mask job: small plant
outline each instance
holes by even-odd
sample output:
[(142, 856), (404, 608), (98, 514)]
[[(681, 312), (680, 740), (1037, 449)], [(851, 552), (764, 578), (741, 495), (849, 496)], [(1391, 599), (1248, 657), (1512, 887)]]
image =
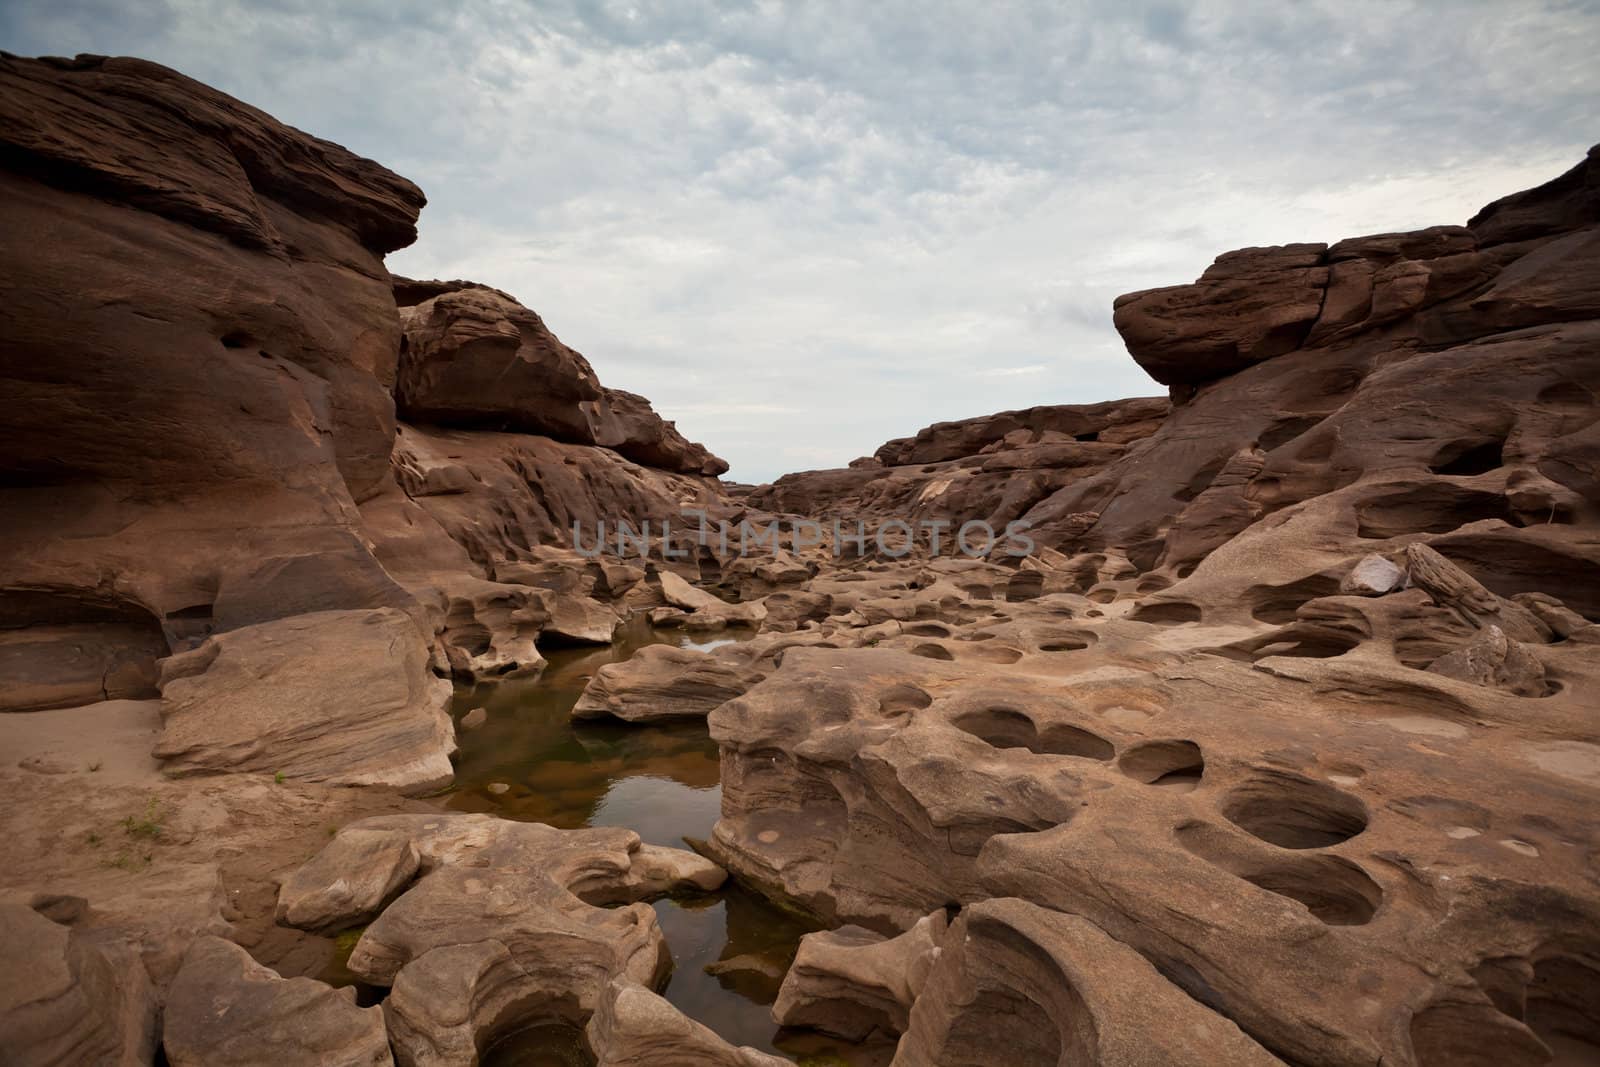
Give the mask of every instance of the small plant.
[(330, 838), (334, 837), (338, 834), (339, 828), (337, 825), (331, 824), (327, 826), (327, 833)]
[(106, 866), (126, 871), (138, 871), (150, 866), (153, 860), (153, 853), (146, 852), (142, 855), (132, 854), (124, 850), (119, 852), (114, 859), (106, 861)]
[(152, 840), (160, 838), (163, 832), (162, 820), (165, 814), (160, 811), (157, 798), (152, 796), (148, 800), (143, 818), (130, 815), (123, 820), (123, 827), (128, 836)]
[(91, 830), (87, 834), (85, 838), (86, 843), (92, 846), (97, 846), (101, 844), (102, 839), (99, 833)]
[(277, 784), (283, 784), (285, 780), (284, 772), (280, 770), (274, 773), (274, 782)]
[(87, 770), (92, 773), (100, 770), (102, 766), (102, 761), (96, 760), (87, 765)]

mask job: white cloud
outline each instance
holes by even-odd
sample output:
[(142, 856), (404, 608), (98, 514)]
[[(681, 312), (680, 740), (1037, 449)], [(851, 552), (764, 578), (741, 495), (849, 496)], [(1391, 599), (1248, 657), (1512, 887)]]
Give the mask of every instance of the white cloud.
[(1159, 392), (1125, 354), (1110, 324), (1110, 300), (1122, 291), (1188, 281), (1227, 248), (1464, 221), (1483, 202), (1559, 173), (1587, 149), (1599, 83), (1600, 18), (1593, 6), (1553, 0), (1464, 0), (1446, 7), (1388, 0), (1325, 0), (1275, 9), (1252, 3), (1027, 2), (731, 3), (701, 0), (620, 3), (371, 1), (329, 7), (306, 0), (178, 0), (134, 14), (112, 0), (12, 0), (2, 32), (11, 51), (133, 53), (167, 63), (389, 165), (428, 191), (419, 243), (391, 258), (399, 273), (479, 279), (517, 294), (594, 363), (606, 383), (647, 394), (664, 415), (729, 459), (739, 480), (768, 479), (796, 465), (837, 465), (932, 422), (1010, 408)]

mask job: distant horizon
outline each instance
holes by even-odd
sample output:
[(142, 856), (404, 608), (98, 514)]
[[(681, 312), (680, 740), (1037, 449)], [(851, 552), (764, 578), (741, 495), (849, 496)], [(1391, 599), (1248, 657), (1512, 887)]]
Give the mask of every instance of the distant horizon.
[(1421, 4), (1348, 3), (1261, 14), (1249, 5), (1009, 4), (974, 13), (958, 5), (888, 3), (874, 8), (551, 3), (445, 8), (412, 0), (331, 8), (290, 0), (262, 9), (232, 0), (196, 0), (127, 10), (106, 0), (22, 1), (0, 13), (0, 47), (21, 55), (124, 54), (160, 62), (396, 171), (428, 194), (417, 243), (387, 258), (393, 272), (417, 278), (466, 278), (510, 292), (592, 362), (605, 385), (642, 394), (686, 435), (731, 462), (727, 480), (760, 484), (794, 471), (837, 467), (930, 424), (1043, 405), (1089, 403), (1163, 393), (1127, 355), (1111, 324), (1111, 301), (1123, 292), (1191, 282), (1221, 251), (1461, 223), (1486, 203), (1562, 174), (1592, 145), (1600, 7), (1549, 0), (1529, 4), (1461, 3), (1445, 17)]

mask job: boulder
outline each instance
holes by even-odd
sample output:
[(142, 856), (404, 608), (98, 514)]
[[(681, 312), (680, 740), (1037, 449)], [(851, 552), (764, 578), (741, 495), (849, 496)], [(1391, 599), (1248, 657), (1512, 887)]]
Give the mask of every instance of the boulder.
[(648, 722), (678, 718), (703, 718), (722, 703), (741, 694), (761, 676), (733, 666), (708, 653), (662, 645), (645, 646), (627, 660), (604, 665), (595, 672), (571, 712), (573, 719), (612, 717), (629, 722)]
[(773, 1006), (773, 1017), (780, 1025), (811, 1028), (859, 1043), (875, 1032), (896, 1037), (907, 1029), (909, 1013), (939, 953), (949, 921), (942, 909), (923, 918), (904, 933), (892, 938), (852, 925), (805, 935)]
[(312, 1063), (334, 1067), (389, 1067), (393, 1065), (381, 1007), (357, 1007), (354, 987), (337, 989), (308, 977), (285, 979), (255, 962), (243, 948), (220, 938), (206, 936), (192, 943), (167, 994), (164, 1008), (162, 1048), (172, 1067), (202, 1067), (222, 1063), (253, 1067), (281, 1067), (285, 1064)]
[(276, 914), (278, 923), (310, 931), (330, 934), (369, 922), (417, 876), (422, 862), (407, 827), (375, 829), (354, 826), (345, 828), (309, 862), (299, 868), (280, 886)]
[[(135, 947), (74, 929), (76, 908), (62, 913), (47, 900), (32, 904), (24, 894), (0, 893), (0, 1047), (4, 1047), (7, 1063), (23, 1067), (70, 1067), (90, 1063), (129, 1067), (151, 1063), (156, 1047), (157, 997)], [(39, 911), (40, 907), (61, 919), (56, 921)]]
[(153, 752), (169, 775), (249, 771), (335, 784), (376, 784), (418, 793), (438, 789), (453, 778), (454, 729), (448, 713), (451, 685), (429, 672), (428, 647), (410, 619), (395, 609), (319, 612), (217, 634), (197, 649), (165, 660), (162, 672), (163, 728)]
[(663, 596), (668, 604), (690, 613), (682, 624), (688, 629), (720, 629), (730, 625), (739, 626), (757, 626), (766, 618), (766, 610), (761, 601), (732, 604), (693, 586), (672, 571), (662, 568), (655, 573)]
[(1282, 1063), (1227, 1019), (1186, 994), (1162, 976), (1150, 962), (1082, 917), (1055, 912), (1015, 899), (993, 899), (974, 905), (955, 920), (911, 1013), (910, 1025), (896, 1052), (895, 1064), (1005, 1063), (1014, 1064), (1094, 1063), (1114, 1067), (1229, 1064), (1280, 1067)]
[[(535, 434), (573, 443), (607, 448), (643, 466), (712, 477), (727, 470), (727, 464), (682, 436), (671, 422), (660, 419), (644, 396), (602, 387), (591, 365), (581, 354), (561, 343), (538, 315), (501, 291), (467, 282), (401, 307), (405, 336), (396, 383), (396, 403), (402, 418), (418, 423)], [(409, 299), (427, 291), (404, 279), (397, 290)]]
[(1471, 644), (1434, 661), (1427, 669), (1432, 673), (1526, 697), (1543, 697), (1549, 692), (1543, 663), (1518, 642), (1510, 640), (1498, 626), (1491, 625)]
[(1340, 581), (1339, 590), (1340, 594), (1367, 596), (1382, 596), (1404, 587), (1408, 578), (1405, 571), (1382, 555), (1368, 554), (1360, 559)]
[(734, 1047), (703, 1025), (688, 1018), (662, 997), (635, 983), (619, 979), (606, 989), (586, 1031), (588, 1043), (595, 1052), (597, 1067), (783, 1067), (791, 1061), (746, 1047)]
[[(587, 1022), (612, 980), (622, 978), (650, 987), (664, 977), (671, 962), (652, 908), (636, 901), (674, 891), (702, 891), (721, 883), (722, 871), (693, 853), (644, 846), (632, 831), (610, 828), (567, 830), (474, 814), (382, 816), (352, 823), (285, 883), (279, 912), (290, 923), (302, 919), (322, 930), (353, 926), (382, 909), (363, 930), (347, 965), (360, 980), (392, 989), (383, 1009), (398, 1063), (423, 1064), (469, 1061), (499, 1037), (534, 1021)], [(385, 906), (409, 864), (401, 840), (418, 856), (418, 876)]]

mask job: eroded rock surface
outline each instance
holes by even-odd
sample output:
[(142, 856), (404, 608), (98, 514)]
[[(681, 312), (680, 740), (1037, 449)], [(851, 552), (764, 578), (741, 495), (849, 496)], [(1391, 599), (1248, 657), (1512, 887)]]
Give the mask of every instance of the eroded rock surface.
[(846, 926), (805, 936), (773, 1007), (773, 1016), (781, 1025), (808, 1027), (859, 1042), (875, 1032), (896, 1036), (906, 1031), (910, 1009), (923, 989), (948, 930), (948, 919), (942, 909), (923, 918), (904, 933), (892, 938), (860, 927)]
[(393, 1064), (381, 1007), (358, 1008), (354, 987), (336, 989), (309, 978), (285, 979), (253, 961), (245, 950), (222, 938), (208, 937), (194, 941), (168, 991), (163, 1010), (162, 1048), (172, 1067), (206, 1067), (221, 1063), (265, 1067), (312, 1061), (332, 1067), (389, 1067)]
[[(830, 560), (791, 593), (826, 592), (833, 608), (801, 630), (823, 640), (786, 650), (765, 678), (708, 716), (723, 753), (724, 812), (707, 847), (736, 876), (833, 924), (873, 931), (819, 935), (845, 958), (884, 945), (937, 909), (961, 908), (907, 1021), (896, 1062), (924, 1064), (1279, 1062), (1326, 1066), (1584, 1063), (1600, 1055), (1600, 909), (1590, 808), (1600, 797), (1600, 752), (1592, 713), (1600, 672), (1588, 638), (1600, 616), (1596, 427), (1600, 422), (1592, 237), (1600, 226), (1595, 153), (1569, 175), (1488, 208), (1467, 226), (1229, 254), (1196, 285), (1124, 298), (1117, 316), (1136, 358), (1175, 385), (1175, 409), (1119, 455), (1036, 503), (1023, 515), (1044, 547), (1025, 561)], [(822, 985), (865, 1017), (885, 1021), (905, 998), (797, 964), (790, 989)], [(793, 497), (825, 515), (832, 499)]]
[(1171, 407), (1164, 398), (1144, 398), (1095, 404), (1042, 407), (929, 426), (913, 437), (887, 442), (872, 456), (857, 460), (847, 469), (790, 473), (744, 497), (754, 507), (799, 514), (822, 522), (830, 535), (834, 518), (842, 522), (842, 534), (855, 534), (860, 520), (871, 530), (883, 521), (958, 520), (942, 534), (950, 544), (961, 522), (983, 520), (1000, 530), (1069, 484), (1097, 472), (1155, 431)]
[(955, 920), (912, 1012), (909, 1029), (896, 1051), (895, 1065), (1097, 1064), (1106, 1067), (1138, 1067), (1154, 1063), (1200, 1067), (1222, 1063), (1266, 1067), (1283, 1063), (1222, 1018), (1171, 984), (1144, 958), (1085, 919), (1003, 897), (976, 904)]
[(157, 999), (136, 948), (119, 939), (99, 937), (72, 929), (84, 906), (83, 900), (9, 892), (0, 894), (0, 1047), (4, 1048), (7, 1062), (23, 1067), (50, 1067), (92, 1063), (130, 1067), (151, 1062), (157, 1042)]
[(599, 1006), (587, 1026), (587, 1039), (597, 1055), (597, 1067), (782, 1067), (792, 1061), (747, 1047), (732, 1046), (703, 1025), (688, 1018), (660, 996), (632, 982), (617, 979), (603, 992)]
[[(232, 790), (189, 779), (89, 788), (92, 769), (38, 751), (0, 772), (65, 830), (7, 812), (24, 900), (6, 899), (6, 1054), (23, 1062), (149, 1062), (155, 990), (170, 987), (171, 1057), (382, 1062), (384, 1032), (400, 1064), (466, 1063), (530, 1020), (585, 1028), (602, 1063), (768, 1064), (772, 1058), (730, 1045), (656, 996), (670, 961), (647, 896), (714, 890), (725, 872), (834, 928), (809, 939), (782, 988), (779, 1018), (852, 1035), (902, 1033), (894, 1062), (943, 1067), (1227, 1062), (1335, 1067), (1530, 1067), (1600, 1058), (1600, 840), (1591, 815), (1600, 796), (1600, 155), (1457, 226), (1225, 253), (1196, 283), (1123, 296), (1114, 317), (1133, 355), (1173, 396), (1013, 412), (933, 426), (850, 466), (748, 489), (718, 486), (721, 463), (630, 394), (603, 388), (588, 363), (511, 296), (471, 283), (391, 280), (380, 257), (412, 239), (422, 195), (401, 178), (152, 63), (0, 58), (0, 253), (5, 285), (0, 654), (13, 710), (160, 696), (164, 721), (155, 752), (175, 776), (255, 772)], [(468, 815), (391, 814), (324, 831), (311, 781), (428, 789), (450, 780), (449, 682), (537, 673), (544, 643), (605, 642), (631, 612), (686, 628), (765, 630), (711, 655), (657, 651), (595, 677), (579, 715), (705, 717), (722, 753), (723, 810), (703, 859), (614, 828), (567, 831)], [(642, 559), (592, 558), (574, 525), (673, 518), (687, 505), (730, 519), (947, 522), (943, 554), (839, 559), (804, 546), (731, 561), (685, 542)], [(378, 1018), (338, 993), (265, 974), (214, 933), (277, 954), (259, 891), (285, 864), (262, 859), (286, 821), (325, 848), (283, 879), (276, 916), (317, 938), (363, 926), (348, 969), (390, 992)], [(952, 559), (952, 528), (975, 519), (1028, 526), (1027, 558)], [(276, 1019), (322, 1026), (279, 1046)]]
[(658, 644), (641, 649), (627, 661), (606, 665), (597, 670), (573, 709), (573, 718), (596, 718), (610, 716), (630, 722), (643, 722), (679, 718), (703, 718), (713, 709), (743, 692), (761, 676), (741, 670), (708, 653)]
[(619, 977), (652, 989), (665, 975), (671, 961), (652, 909), (636, 901), (674, 891), (707, 891), (722, 883), (722, 870), (692, 853), (642, 846), (636, 833), (620, 829), (561, 830), (478, 815), (383, 816), (347, 825), (319, 855), (289, 878), (280, 894), (279, 915), (288, 922), (326, 930), (367, 923), (349, 959), (348, 969), (363, 981), (391, 988), (383, 1009), (398, 1062), (405, 1064), (469, 1063), (498, 1037), (530, 1022), (557, 1020), (584, 1026), (611, 982)]
[(216, 635), (197, 649), (165, 660), (163, 666), (163, 729), (153, 751), (171, 774), (249, 770), (337, 784), (380, 784), (411, 791), (428, 791), (449, 783), (453, 774), (449, 759), (456, 746), (449, 714), (450, 684), (429, 672), (428, 649), (410, 619), (393, 609), (306, 614)]

